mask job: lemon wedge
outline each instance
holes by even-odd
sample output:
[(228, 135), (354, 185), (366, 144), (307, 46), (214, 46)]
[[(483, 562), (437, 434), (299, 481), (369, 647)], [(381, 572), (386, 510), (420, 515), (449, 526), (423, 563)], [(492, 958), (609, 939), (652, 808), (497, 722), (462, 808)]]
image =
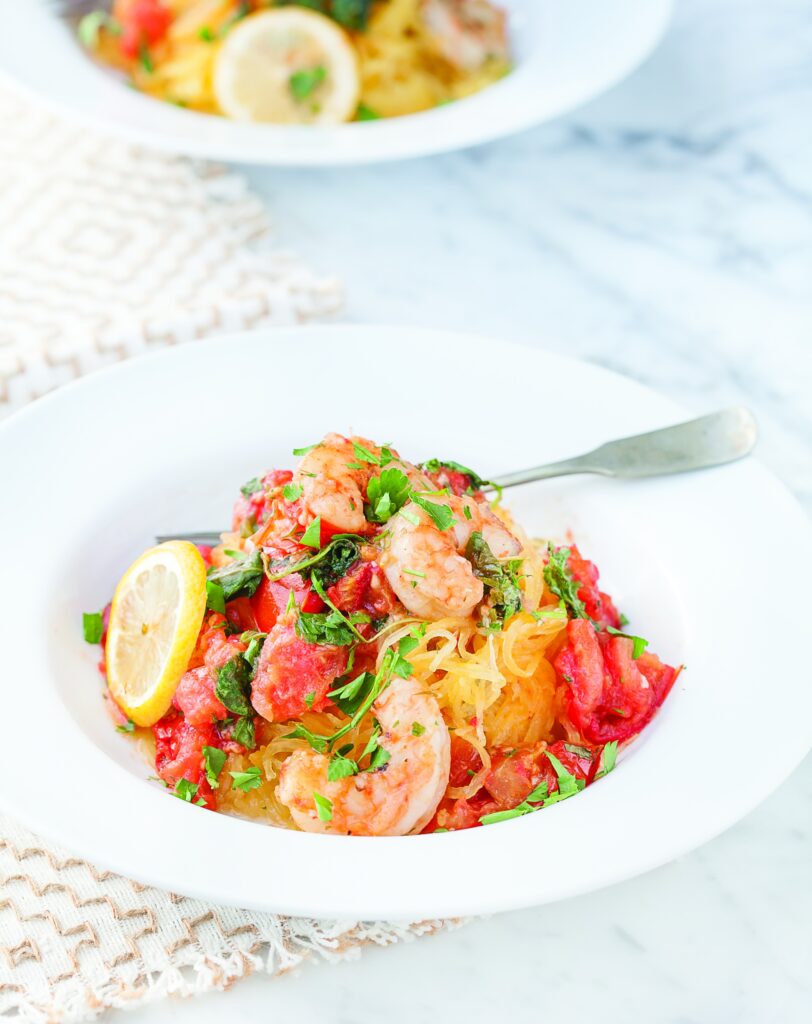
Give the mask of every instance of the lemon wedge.
[(326, 16), (298, 7), (286, 7), (254, 13), (237, 23), (228, 33), (217, 54), (213, 80), (214, 92), (220, 108), (227, 117), (242, 121), (288, 124), (333, 124), (349, 120), (357, 109), (360, 87), (357, 56), (348, 35)]
[(149, 549), (132, 564), (121, 579), (114, 594), (107, 633), (106, 664), (108, 683), (111, 694), (124, 713), (138, 726), (151, 726), (169, 710), (173, 695), (194, 649), (206, 608), (206, 566), (194, 544), (183, 541), (171, 541)]

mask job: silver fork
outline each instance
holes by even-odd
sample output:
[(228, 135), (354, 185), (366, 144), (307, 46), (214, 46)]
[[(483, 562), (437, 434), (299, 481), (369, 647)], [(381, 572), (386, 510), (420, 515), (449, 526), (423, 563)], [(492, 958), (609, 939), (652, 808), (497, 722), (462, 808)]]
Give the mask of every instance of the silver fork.
[[(757, 424), (752, 413), (744, 407), (734, 407), (673, 426), (609, 442), (584, 455), (504, 475), (493, 480), (482, 489), (491, 492), (526, 483), (574, 474), (590, 474), (629, 479), (679, 473), (718, 466), (738, 460), (749, 454), (755, 446), (758, 434)], [(215, 545), (221, 540), (218, 532), (200, 532), (157, 536), (158, 543), (173, 539), (184, 539), (198, 544)]]
[(112, 5), (112, 0), (48, 0), (48, 5), (51, 11), (58, 17), (70, 20), (81, 17), (96, 10), (109, 11)]

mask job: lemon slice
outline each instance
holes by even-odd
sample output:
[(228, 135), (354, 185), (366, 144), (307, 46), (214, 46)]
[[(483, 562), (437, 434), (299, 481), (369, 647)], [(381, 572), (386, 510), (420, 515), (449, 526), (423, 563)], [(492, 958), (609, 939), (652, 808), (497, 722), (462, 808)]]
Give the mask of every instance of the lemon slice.
[(176, 688), (193, 652), (206, 607), (206, 566), (194, 544), (183, 541), (170, 541), (148, 550), (133, 563), (120, 580), (113, 598), (106, 643), (106, 668), (110, 692), (122, 711), (138, 726), (151, 726), (168, 711)]
[(357, 56), (348, 35), (327, 17), (307, 9), (287, 7), (255, 13), (237, 23), (229, 32), (221, 46), (215, 62), (213, 85), (217, 102), (225, 115), (235, 120), (286, 124), (332, 124), (349, 120), (357, 109), (360, 85)]

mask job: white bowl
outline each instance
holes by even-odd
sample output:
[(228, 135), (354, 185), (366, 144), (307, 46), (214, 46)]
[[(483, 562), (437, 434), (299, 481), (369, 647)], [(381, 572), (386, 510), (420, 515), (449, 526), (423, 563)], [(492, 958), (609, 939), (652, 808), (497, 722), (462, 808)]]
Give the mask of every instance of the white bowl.
[(0, 692), (5, 724), (0, 751), (0, 802), (10, 814), (106, 868), (158, 886), (235, 905), (322, 916), (410, 919), (512, 908), (581, 893), (653, 868), (711, 838), (749, 811), (784, 779), (810, 748), (812, 689), (804, 673), (812, 551), (809, 524), (787, 491), (753, 459), (702, 473), (627, 483), (581, 476), (508, 491), (507, 503), (534, 536), (563, 536), (571, 527), (584, 553), (597, 562), (606, 588), (664, 661), (688, 664), (660, 713), (607, 777), (572, 799), (519, 819), (462, 832), (397, 838), (336, 837), (294, 832), (208, 812), (174, 798), (147, 777), (153, 773), (128, 738), (115, 732), (103, 704), (97, 654), (81, 637), (81, 613), (104, 605), (124, 567), (159, 534), (226, 525), (238, 485), (266, 467), (291, 465), (291, 450), (334, 428), (392, 441), (410, 458), (452, 457), (489, 475), (589, 450), (602, 441), (679, 421), (685, 411), (640, 385), (594, 366), (536, 350), (447, 333), (376, 327), (315, 327), (270, 331), (185, 346), (119, 365), (60, 390), (0, 425), (0, 534), (5, 537), (0, 612), (5, 637)]
[(510, 13), (516, 68), (508, 77), (469, 99), (412, 116), (324, 128), (272, 126), (240, 123), (181, 109), (134, 92), (85, 54), (66, 25), (53, 18), (47, 0), (27, 0), (16, 5), (4, 32), (0, 33), (0, 70), (28, 91), (41, 97), (54, 107), (92, 124), (139, 142), (175, 152), (230, 161), (275, 165), (330, 165), (375, 162), (453, 150), (508, 135), (563, 114), (615, 84), (637, 66), (655, 47), (668, 24), (673, 0), (500, 0)]

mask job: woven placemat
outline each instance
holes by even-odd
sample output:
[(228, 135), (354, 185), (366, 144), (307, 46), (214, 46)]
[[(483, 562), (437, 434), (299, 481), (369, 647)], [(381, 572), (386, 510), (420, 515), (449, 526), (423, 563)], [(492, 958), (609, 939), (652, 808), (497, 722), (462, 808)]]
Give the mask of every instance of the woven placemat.
[[(190, 342), (210, 334), (274, 324), (289, 324), (328, 314), (340, 307), (341, 291), (335, 279), (317, 277), (293, 258), (272, 248), (266, 211), (238, 177), (218, 168), (148, 151), (97, 135), (53, 116), (0, 83), (0, 417), (57, 386), (103, 366), (161, 346)], [(16, 821), (0, 815), (0, 1016), (39, 1022), (71, 1022), (93, 1018), (110, 1008), (224, 987), (258, 969), (276, 975), (310, 957), (345, 958), (367, 943), (385, 944), (433, 931), (449, 923), (427, 922), (411, 926), (343, 921), (318, 921), (226, 908), (150, 888), (95, 867), (37, 838)]]

